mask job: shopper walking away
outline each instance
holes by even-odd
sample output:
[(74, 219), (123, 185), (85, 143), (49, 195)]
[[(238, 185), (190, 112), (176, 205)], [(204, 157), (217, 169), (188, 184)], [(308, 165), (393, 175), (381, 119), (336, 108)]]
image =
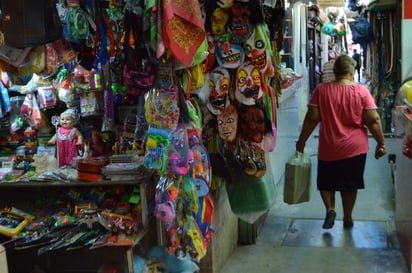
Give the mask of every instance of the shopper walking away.
[(323, 65), (321, 82), (323, 83), (327, 82), (331, 82), (335, 80), (335, 76), (333, 72), (333, 69), (336, 58), (338, 55), (337, 53), (333, 51), (329, 51), (328, 57), (328, 61)]
[(358, 83), (360, 83), (360, 79), (361, 73), (360, 75), (361, 61), (360, 55), (361, 54), (357, 53), (357, 49), (354, 49), (353, 52), (352, 58), (356, 61), (356, 65), (355, 67), (357, 74), (358, 79)]
[(343, 221), (345, 229), (353, 227), (352, 211), (356, 201), (358, 189), (365, 189), (363, 177), (368, 149), (368, 129), (376, 141), (375, 158), (378, 159), (386, 154), (386, 150), (380, 117), (378, 113), (376, 104), (368, 89), (362, 85), (353, 83), (353, 79), (356, 65), (354, 59), (347, 55), (340, 55), (336, 60), (334, 66), (335, 81), (328, 83), (322, 83), (317, 86), (309, 102), (307, 111), (299, 138), (296, 144), (296, 150), (303, 153), (307, 139), (319, 123), (318, 167), (317, 172), (317, 186), (326, 210), (326, 215), (323, 225), (323, 229), (329, 229), (333, 227), (336, 216), (335, 207), (335, 192), (340, 192), (343, 208)]

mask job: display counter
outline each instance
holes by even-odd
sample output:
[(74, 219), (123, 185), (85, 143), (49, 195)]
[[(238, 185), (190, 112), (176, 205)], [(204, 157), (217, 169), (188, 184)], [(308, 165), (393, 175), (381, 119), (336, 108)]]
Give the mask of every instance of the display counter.
[[(149, 224), (147, 200), (151, 194), (147, 187), (150, 183), (150, 176), (135, 180), (113, 181), (107, 180), (96, 182), (74, 181), (67, 182), (57, 181), (2, 182), (0, 182), (0, 204), (2, 208), (11, 207), (22, 208), (30, 210), (30, 206), (37, 207), (39, 203), (43, 202), (49, 204), (51, 202), (45, 202), (46, 199), (51, 199), (64, 193), (69, 194), (82, 194), (92, 192), (92, 188), (98, 188), (95, 194), (105, 194), (109, 197), (114, 195), (108, 195), (107, 193), (118, 191), (119, 187), (124, 188), (125, 192), (130, 193), (136, 189), (138, 189), (141, 217), (138, 231), (131, 234), (121, 240), (117, 237), (117, 241), (112, 241), (108, 240), (104, 245), (90, 244), (85, 243), (84, 247), (73, 248), (70, 252), (67, 248), (58, 248), (40, 255), (38, 250), (46, 244), (33, 247), (16, 247), (10, 241), (13, 237), (8, 239), (2, 234), (2, 241), (7, 243), (4, 255), (7, 256), (7, 264), (10, 272), (30, 272), (37, 266), (50, 272), (95, 272), (104, 262), (115, 261), (125, 265), (127, 272), (133, 273), (133, 250), (136, 245), (141, 243), (141, 241), (149, 231)], [(107, 234), (108, 236), (121, 236), (112, 230), (106, 232), (102, 232), (102, 237)], [(56, 198), (57, 202), (62, 202), (62, 198)], [(45, 211), (50, 208), (44, 207)], [(0, 266), (2, 261), (0, 256)], [(20, 261), (24, 258), (25, 262)]]

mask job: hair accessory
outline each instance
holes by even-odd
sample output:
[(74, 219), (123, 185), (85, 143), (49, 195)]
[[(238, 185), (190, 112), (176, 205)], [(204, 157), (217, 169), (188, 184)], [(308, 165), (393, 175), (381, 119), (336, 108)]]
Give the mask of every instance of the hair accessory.
[(61, 117), (65, 116), (69, 116), (73, 118), (77, 123), (78, 119), (78, 115), (77, 110), (73, 108), (70, 108), (61, 113)]

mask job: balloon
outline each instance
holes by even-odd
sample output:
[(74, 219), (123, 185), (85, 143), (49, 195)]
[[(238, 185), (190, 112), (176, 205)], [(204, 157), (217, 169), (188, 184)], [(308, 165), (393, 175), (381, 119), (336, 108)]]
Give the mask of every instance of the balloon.
[(321, 28), (322, 33), (329, 35), (331, 35), (334, 31), (334, 25), (332, 23), (328, 22), (327, 22), (323, 24), (322, 29)]
[(343, 36), (346, 32), (345, 26), (341, 23), (339, 22), (335, 22), (334, 25), (334, 32), (339, 36)]
[(408, 81), (407, 81), (403, 84), (402, 85), (400, 89), (404, 96), (407, 100), (408, 102), (412, 104), (412, 80)]

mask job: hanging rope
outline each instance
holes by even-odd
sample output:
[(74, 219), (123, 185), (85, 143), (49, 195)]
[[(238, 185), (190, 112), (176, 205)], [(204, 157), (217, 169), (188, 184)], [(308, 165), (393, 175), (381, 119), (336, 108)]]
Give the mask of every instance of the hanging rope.
[(388, 13), (389, 17), (388, 32), (387, 55), (386, 53), (386, 77), (388, 78), (390, 75), (392, 71), (393, 67), (393, 58), (394, 52), (393, 39), (394, 41), (393, 32), (393, 28), (392, 24), (393, 22), (392, 13), (390, 10)]

